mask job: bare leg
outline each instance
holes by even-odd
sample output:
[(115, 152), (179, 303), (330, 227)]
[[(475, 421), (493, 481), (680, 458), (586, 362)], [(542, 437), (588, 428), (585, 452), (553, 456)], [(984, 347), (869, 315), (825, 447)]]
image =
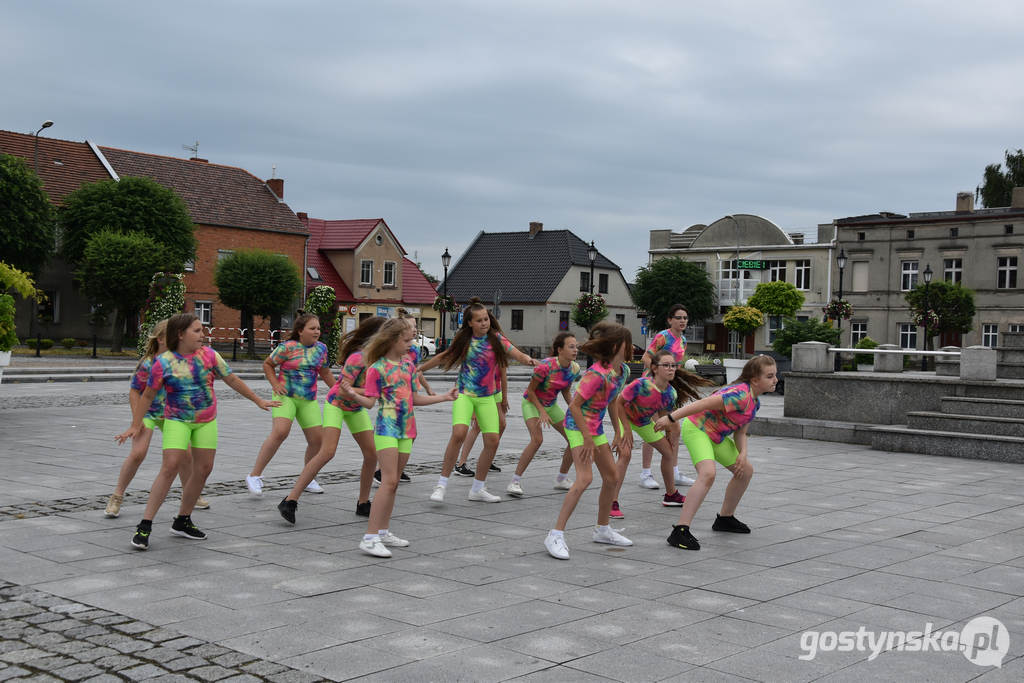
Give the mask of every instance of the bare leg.
[(500, 435), (495, 433), (483, 433), (483, 440), (484, 445), (477, 462), (477, 467), (475, 473), (475, 479), (478, 481), (485, 481), (499, 444)]
[(408, 460), (409, 454), (400, 454), (396, 448), (387, 448), (377, 452), (377, 458), (381, 471), (381, 484), (371, 507), (369, 519), (366, 534), (377, 534), (380, 530), (388, 528), (398, 486), (399, 472)]
[(297, 501), (306, 487), (315, 477), (319, 472), (335, 455), (340, 436), (341, 430), (333, 427), (328, 427), (322, 431), (321, 446), (319, 452), (311, 459), (306, 462), (291, 491), (286, 497), (287, 500)]
[(196, 502), (209, 475), (212, 470), (216, 449), (200, 448), (192, 448), (192, 473), (184, 485), (179, 511), (179, 515), (190, 515)]
[(360, 484), (357, 502), (360, 503), (369, 501), (373, 475), (377, 467), (377, 453), (374, 441), (374, 433), (372, 429), (352, 435), (361, 451), (363, 459), (360, 474)]
[(290, 432), (292, 420), (281, 417), (274, 417), (272, 423), (272, 429), (270, 434), (262, 445), (259, 451), (256, 462), (249, 476), (261, 476), (264, 470)]
[(470, 453), (480, 432), (475, 416), (471, 421), (470, 427), (461, 449), (458, 460), (458, 465), (466, 465)]
[(753, 468), (748, 459), (746, 463), (742, 468), (735, 464), (727, 468), (734, 474), (727, 487), (724, 496), (723, 504), (721, 510), (721, 516), (733, 516), (738, 504), (749, 484), (753, 474)]
[(191, 445), (189, 445), (187, 449), (187, 457), (183, 458), (179, 464), (178, 479), (182, 489), (183, 495), (186, 484), (193, 474), (193, 462)]
[(584, 462), (582, 455), (583, 447), (578, 447), (571, 450), (576, 473), (576, 477), (572, 487), (566, 492), (554, 529), (564, 531), (568, 521), (571, 516), (581, 497), (592, 481), (593, 476), (591, 460)]
[[(621, 487), (622, 483), (625, 479), (627, 469), (631, 459), (631, 451), (619, 451), (618, 456), (614, 463), (616, 471), (616, 478), (618, 482), (614, 491), (612, 501), (617, 500)], [(602, 475), (602, 481), (606, 478)], [(611, 453), (610, 448), (608, 453)]]
[(178, 472), (182, 459), (189, 457), (186, 450), (178, 449), (164, 449), (163, 458), (160, 470), (150, 489), (150, 493), (143, 516), (147, 520), (153, 520), (164, 500)]
[(680, 525), (690, 525), (696, 513), (714, 482), (716, 474), (716, 462), (712, 460), (702, 460), (696, 464), (697, 477), (696, 481), (685, 494), (685, 501), (682, 507), (679, 521)]
[(459, 455), (459, 451), (466, 439), (468, 431), (467, 425), (457, 424), (452, 427), (452, 434), (446, 448), (442, 465), (442, 476), (446, 477), (450, 477), (452, 470)]
[(564, 438), (567, 443), (559, 469), (560, 474), (568, 474), (573, 463), (571, 449), (568, 445), (568, 438), (565, 432), (564, 426), (561, 424), (552, 424), (553, 428)]
[(653, 447), (645, 442), (642, 447), (642, 468), (646, 470), (651, 469), (653, 457)]
[(320, 451), (323, 434), (323, 429), (319, 424), (305, 429), (304, 427), (303, 432), (307, 442), (307, 447), (304, 456), (304, 463), (307, 463), (315, 457)]
[[(617, 467), (609, 445), (603, 444), (595, 449), (594, 462), (597, 466), (602, 478), (602, 486), (599, 494), (598, 525), (603, 526), (608, 525), (610, 520), (611, 505), (616, 496), (620, 483)], [(627, 464), (629, 459), (627, 454)]]
[(661, 454), (660, 463), (660, 467), (665, 487), (666, 494), (670, 496), (676, 492), (674, 472), (676, 459), (674, 450), (667, 436), (650, 445)]
[(515, 469), (516, 476), (522, 476), (543, 442), (543, 435), (539, 419), (535, 417), (526, 420), (526, 425), (530, 436), (530, 440), (523, 450)]
[(153, 434), (153, 430), (143, 427), (139, 433), (133, 438), (131, 448), (120, 469), (118, 479), (114, 493), (121, 496), (125, 494), (126, 489), (133, 479), (139, 467), (146, 457)]

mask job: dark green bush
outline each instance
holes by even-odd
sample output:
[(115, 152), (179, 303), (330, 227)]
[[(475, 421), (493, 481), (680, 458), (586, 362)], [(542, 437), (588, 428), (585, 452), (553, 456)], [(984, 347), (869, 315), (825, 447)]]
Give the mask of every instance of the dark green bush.
[[(39, 348), (42, 350), (46, 350), (51, 349), (54, 345), (54, 340), (45, 338), (39, 339)], [(37, 340), (34, 338), (30, 338), (26, 340), (26, 344), (30, 349), (35, 349)]]
[(73, 348), (76, 343), (76, 339), (68, 337), (61, 339), (60, 343), (64, 348), (69, 350)]

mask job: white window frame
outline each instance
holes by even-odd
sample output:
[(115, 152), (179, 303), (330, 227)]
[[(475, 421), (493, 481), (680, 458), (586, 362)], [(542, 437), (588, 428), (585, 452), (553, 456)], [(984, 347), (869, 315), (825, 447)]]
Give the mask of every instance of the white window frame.
[(943, 259), (943, 280), (954, 284), (962, 283), (963, 269), (963, 259), (959, 257), (952, 257)]
[(231, 255), (234, 253), (234, 250), (226, 249), (218, 249), (217, 258), (218, 262)]
[(898, 332), (898, 342), (901, 349), (917, 349), (917, 336), (918, 326), (908, 322), (909, 323), (899, 323), (897, 328)]
[(797, 289), (803, 291), (809, 291), (811, 288), (811, 263), (810, 259), (802, 259), (794, 261), (794, 284)]
[(900, 281), (901, 291), (911, 291), (916, 287), (919, 277), (919, 260), (902, 260), (900, 263)]
[[(382, 286), (387, 287), (397, 287), (397, 262), (393, 261), (385, 261), (383, 265), (383, 269)], [(391, 271), (391, 276), (389, 279), (389, 267)]]
[(860, 340), (868, 336), (867, 326), (867, 322), (864, 321), (850, 322), (850, 332), (851, 338), (850, 340), (851, 346), (855, 346)]
[(981, 325), (981, 345), (990, 348), (994, 348), (998, 346), (998, 324), (994, 323), (986, 323)]
[(190, 259), (183, 262), (183, 272), (195, 272), (195, 259)]
[(787, 268), (787, 261), (783, 260), (768, 260), (769, 282), (786, 282)]
[(772, 344), (775, 340), (779, 330), (783, 329), (783, 317), (780, 315), (771, 315), (767, 317), (767, 322), (766, 326), (767, 330), (767, 343)]
[(212, 319), (213, 301), (194, 301), (194, 313), (203, 325), (208, 326), (212, 326)]
[(1024, 323), (1009, 323), (1008, 326), (1008, 332), (1017, 333), (1024, 332)]
[(1017, 282), (1018, 256), (997, 256), (997, 278), (996, 289), (1017, 289)]
[[(373, 287), (373, 279), (374, 261), (371, 259), (360, 259), (360, 278), (359, 282), (360, 286)], [(364, 279), (368, 265), (369, 275), (369, 279)]]

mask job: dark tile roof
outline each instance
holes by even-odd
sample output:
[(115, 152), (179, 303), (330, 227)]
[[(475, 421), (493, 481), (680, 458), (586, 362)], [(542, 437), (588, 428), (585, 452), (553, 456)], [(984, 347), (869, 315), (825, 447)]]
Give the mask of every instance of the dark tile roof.
[[(69, 141), (46, 137), (41, 134), (38, 139), (38, 173), (44, 184), (44, 188), (54, 205), (60, 205), (66, 196), (84, 184), (112, 178), (88, 143)], [(25, 159), (31, 168), (34, 163), (34, 135), (0, 130), (0, 152)]]
[(101, 146), (101, 151), (119, 176), (148, 176), (161, 185), (173, 189), (184, 201), (194, 222), (203, 225), (272, 230), (306, 235), (306, 228), (289, 207), (275, 196), (261, 179), (240, 168), (199, 161), (143, 153)]
[[(546, 302), (573, 265), (589, 267), (587, 252), (589, 244), (568, 230), (542, 230), (531, 238), (529, 231), (513, 232), (481, 232), (448, 273), (447, 291), (461, 305), (474, 295), (488, 303), (493, 302), (494, 292), (500, 289), (502, 302)], [(618, 266), (599, 253), (594, 268), (619, 270)]]

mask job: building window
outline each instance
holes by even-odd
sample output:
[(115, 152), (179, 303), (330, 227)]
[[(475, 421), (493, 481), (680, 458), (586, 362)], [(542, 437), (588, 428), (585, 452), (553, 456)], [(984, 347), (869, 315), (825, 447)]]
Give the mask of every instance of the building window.
[(864, 292), (868, 291), (868, 281), (869, 261), (855, 261), (851, 263), (851, 291), (856, 292)]
[(360, 260), (360, 286), (373, 286), (373, 260)]
[(378, 246), (382, 245), (383, 239), (383, 237), (381, 233), (377, 233), (374, 238), (374, 243)]
[(598, 289), (599, 293), (604, 294), (608, 293), (608, 285), (609, 283), (608, 274), (598, 274)]
[(1004, 225), (1004, 234), (1006, 235), (1010, 235), (1014, 234), (1014, 228), (1013, 224), (1008, 224)]
[(315, 267), (309, 266), (311, 267), (307, 267), (307, 274), (311, 280), (317, 281), (322, 280), (318, 272)]
[(1008, 325), (1008, 331), (1013, 333), (1017, 333), (1024, 332), (1024, 324), (1020, 323), (1012, 323)]
[(388, 287), (393, 287), (397, 286), (396, 277), (397, 266), (396, 262), (390, 261), (384, 261), (383, 278), (383, 286)]
[(857, 240), (860, 241), (865, 241), (866, 237), (866, 233), (864, 232), (858, 232), (857, 235)]
[(774, 315), (772, 316), (768, 316), (768, 323), (767, 327), (768, 331), (768, 343), (771, 344), (775, 341), (778, 331), (782, 329), (783, 325), (782, 320), (782, 316)]
[(943, 276), (945, 281), (955, 284), (962, 282), (962, 275), (963, 263), (961, 258), (951, 258), (947, 259), (944, 259), (944, 271)]
[(997, 288), (1002, 289), (1017, 289), (1017, 265), (1018, 259), (1014, 256), (997, 257)]
[(703, 261), (698, 261), (700, 262), (692, 262), (701, 269), (705, 271), (707, 270), (707, 263)]
[(851, 345), (856, 345), (861, 340), (867, 336), (867, 322), (852, 322), (850, 326), (851, 330)]
[(620, 325), (625, 325), (625, 315), (623, 314), (617, 314), (615, 315), (616, 323)]
[(725, 280), (738, 279), (738, 275), (739, 271), (736, 267), (736, 261), (732, 260), (726, 260), (719, 263), (719, 280)]
[(769, 281), (774, 282), (786, 282), (786, 261), (782, 260), (772, 260), (767, 262), (769, 273)]
[(795, 287), (800, 290), (810, 290), (811, 286), (811, 260), (798, 260), (794, 262), (795, 278)]
[(218, 249), (218, 254), (217, 258), (219, 262), (220, 261), (229, 256), (233, 254), (234, 250)]
[(212, 326), (212, 302), (206, 301), (196, 301), (194, 305), (194, 312), (204, 326)]
[(184, 272), (195, 272), (195, 263), (194, 259), (189, 259), (184, 262), (183, 267)]
[(907, 230), (906, 233), (906, 239), (909, 240), (913, 240), (915, 237), (915, 230)]
[(523, 309), (511, 309), (511, 330), (523, 330)]
[(998, 324), (982, 324), (982, 345), (991, 348), (995, 348), (998, 344)]
[(918, 261), (901, 261), (901, 291), (910, 291), (917, 285), (918, 279)]
[(959, 233), (959, 231), (958, 227), (951, 227), (949, 231), (949, 234), (950, 238), (957, 238)]
[(917, 326), (911, 323), (899, 323), (899, 345), (901, 349), (915, 349), (917, 344)]
[(580, 292), (590, 292), (590, 273), (585, 271), (580, 273)]
[(569, 311), (562, 310), (564, 311), (559, 311), (559, 331), (569, 331), (569, 321), (570, 315)]
[(37, 315), (39, 320), (44, 323), (60, 323), (61, 319), (60, 292), (56, 290), (47, 290), (43, 292), (45, 300), (37, 304)]

